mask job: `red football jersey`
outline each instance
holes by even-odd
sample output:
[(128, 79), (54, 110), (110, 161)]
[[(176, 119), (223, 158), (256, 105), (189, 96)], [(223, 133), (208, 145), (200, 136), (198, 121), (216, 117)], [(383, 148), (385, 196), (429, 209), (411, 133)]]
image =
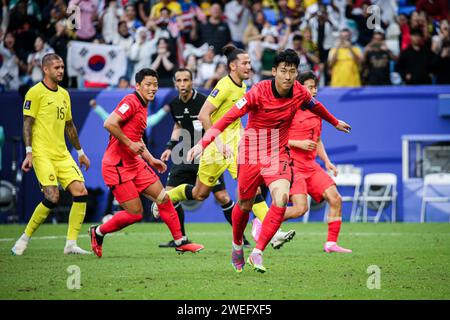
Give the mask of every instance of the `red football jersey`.
[[(316, 142), (318, 142), (321, 135), (322, 127), (322, 119), (308, 110), (303, 111), (298, 111), (295, 115), (289, 131), (289, 140), (310, 140)], [(293, 147), (291, 150), (291, 156), (294, 161), (294, 165), (306, 169), (313, 166), (312, 165), (315, 161), (317, 154), (317, 150), (309, 151)]]
[(244, 156), (245, 161), (261, 160), (284, 150), (288, 144), (288, 134), (292, 119), (298, 110), (303, 109), (309, 109), (323, 118), (335, 126), (338, 124), (338, 120), (330, 114), (322, 104), (314, 99), (307, 90), (296, 80), (288, 96), (284, 97), (280, 96), (275, 87), (275, 80), (264, 80), (253, 86), (249, 92), (241, 99), (217, 122), (213, 126), (200, 142), (204, 148), (212, 142), (219, 131), (223, 131), (227, 126), (238, 118), (249, 112), (248, 121), (240, 147), (240, 157)]
[[(147, 121), (148, 107), (136, 91), (135, 92), (124, 97), (114, 110), (114, 112), (121, 117), (123, 121), (120, 125), (122, 131), (131, 141), (136, 142), (141, 141), (145, 130), (147, 126)], [(121, 162), (123, 166), (135, 165), (140, 160), (140, 156), (135, 154), (126, 146), (113, 136), (110, 134), (110, 140), (102, 160), (105, 165), (109, 165), (116, 166)]]

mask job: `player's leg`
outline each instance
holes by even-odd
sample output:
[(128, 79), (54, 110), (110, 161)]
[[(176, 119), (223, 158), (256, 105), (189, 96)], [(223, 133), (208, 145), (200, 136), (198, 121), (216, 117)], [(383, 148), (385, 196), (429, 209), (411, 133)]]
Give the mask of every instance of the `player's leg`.
[(159, 212), (162, 220), (166, 223), (172, 235), (174, 241), (176, 245), (176, 250), (180, 252), (190, 251), (191, 252), (197, 252), (205, 248), (201, 245), (193, 243), (189, 243), (186, 238), (185, 240), (182, 234), (179, 220), (176, 211), (170, 198), (166, 193), (160, 181), (158, 180), (150, 185), (144, 190), (142, 192), (144, 196), (148, 197), (154, 201), (158, 207)]
[(342, 200), (340, 195), (335, 185), (331, 185), (333, 186), (328, 187), (323, 194), (323, 198), (329, 203), (330, 210), (328, 214), (327, 220), (328, 224), (328, 234), (327, 241), (324, 247), (324, 251), (329, 252), (338, 252), (349, 253), (353, 250), (343, 248), (337, 245), (337, 242), (341, 227), (342, 221)]
[(22, 255), (28, 245), (30, 238), (39, 227), (46, 219), (51, 209), (55, 208), (59, 200), (59, 193), (55, 169), (51, 161), (41, 157), (33, 157), (33, 167), (37, 178), (44, 194), (44, 200), (37, 205), (26, 227), (24, 232), (16, 242), (11, 251), (13, 255)]
[(83, 182), (79, 181), (74, 181), (66, 188), (71, 194), (73, 198), (73, 202), (70, 210), (68, 228), (66, 245), (64, 249), (64, 254), (90, 254), (90, 252), (82, 249), (77, 245), (77, 239), (83, 223), (86, 213), (87, 204), (88, 196), (88, 192)]

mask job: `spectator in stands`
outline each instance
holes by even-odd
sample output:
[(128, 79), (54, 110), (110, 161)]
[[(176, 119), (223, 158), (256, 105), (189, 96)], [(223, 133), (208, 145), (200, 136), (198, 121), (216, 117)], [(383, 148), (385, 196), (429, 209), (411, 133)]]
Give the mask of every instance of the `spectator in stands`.
[(19, 0), (15, 6), (10, 2), (10, 9), (9, 24), (7, 30), (13, 32), (16, 38), (16, 43), (17, 53), (20, 55), (22, 52), (26, 61), (28, 53), (34, 51), (34, 41), (36, 37), (36, 31), (38, 28), (38, 21), (36, 17), (27, 13), (27, 0)]
[(129, 59), (130, 53), (131, 48), (134, 42), (134, 40), (131, 34), (130, 34), (128, 26), (126, 21), (120, 21), (118, 25), (118, 33), (113, 40), (113, 45), (115, 45), (119, 46), (123, 48), (126, 54), (127, 58), (127, 71), (126, 76), (130, 78), (132, 78), (133, 66), (133, 62)]
[(15, 45), (15, 37), (11, 32), (7, 32), (4, 37), (4, 38), (0, 43), (0, 55), (2, 58), (2, 62), (0, 65), (0, 83), (1, 91), (6, 90), (16, 90), (20, 87), (19, 74), (19, 65), (24, 63), (16, 56)]
[(190, 54), (190, 55), (186, 57), (185, 68), (189, 69), (192, 73), (192, 77), (195, 83), (195, 86), (197, 86), (197, 82), (196, 82), (198, 71), (197, 57), (193, 54)]
[(410, 29), (408, 17), (404, 14), (399, 14), (397, 18), (397, 22), (400, 28), (401, 34), (400, 46), (400, 50), (402, 51), (406, 49), (410, 46), (411, 41), (410, 36)]
[(246, 28), (250, 21), (251, 15), (249, 8), (248, 0), (234, 0), (229, 2), (225, 6), (225, 15), (227, 19), (228, 26), (230, 31), (232, 40), (235, 46), (242, 49), (244, 48), (243, 41), (243, 35)]
[(425, 46), (423, 34), (421, 30), (417, 29), (413, 29), (411, 32), (411, 45), (401, 53), (396, 67), (402, 78), (406, 84), (431, 84), (431, 77), (433, 57), (431, 50)]
[(105, 6), (105, 10), (101, 16), (102, 28), (102, 33), (105, 43), (111, 44), (118, 35), (118, 28), (117, 28), (120, 18), (123, 14), (123, 9), (117, 5), (117, 0), (107, 0)]
[[(56, 31), (55, 35), (49, 40), (49, 45), (54, 49), (55, 53), (59, 55), (63, 60), (66, 65), (67, 65), (67, 46), (70, 40), (67, 34), (67, 24), (65, 19), (64, 19), (57, 22), (55, 27)], [(68, 82), (67, 67), (63, 70), (65, 75), (60, 85), (67, 88)]]
[(449, 24), (448, 20), (441, 20), (439, 24), (439, 29), (437, 34), (432, 37), (432, 44), (431, 48), (434, 53), (438, 55), (441, 52), (442, 48), (444, 42), (449, 42), (450, 40)]
[(257, 11), (252, 17), (251, 21), (247, 27), (244, 33), (243, 38), (243, 42), (247, 49), (252, 65), (253, 72), (259, 74), (261, 71), (262, 38), (263, 40), (262, 31), (265, 25), (269, 25), (265, 18), (263, 11)]
[(419, 12), (415, 11), (411, 14), (410, 25), (410, 30), (414, 29), (418, 29), (421, 30), (424, 40), (427, 41), (430, 37), (429, 26), (425, 12)]
[(416, 5), (416, 10), (419, 12), (423, 11), (432, 18), (438, 20), (447, 19), (448, 17), (448, 1), (446, 0), (417, 0)]
[(340, 33), (336, 46), (329, 51), (328, 63), (331, 73), (331, 87), (357, 87), (361, 86), (360, 71), (360, 67), (362, 60), (361, 50), (357, 47), (352, 45), (350, 41), (351, 37), (351, 33), (349, 29), (343, 29)]
[(222, 11), (222, 7), (216, 3), (211, 6), (210, 11), (210, 16), (205, 24), (199, 23), (196, 29), (192, 35), (192, 39), (197, 42), (197, 46), (207, 43), (211, 46), (213, 46), (215, 54), (220, 54), (223, 47), (227, 44), (231, 42), (231, 36), (230, 31), (227, 24), (223, 22)]
[(67, 6), (64, 0), (50, 0), (44, 8), (43, 13), (43, 19), (46, 26), (46, 37), (50, 39), (56, 32), (56, 26), (57, 22), (64, 18), (67, 14)]
[(298, 68), (299, 74), (305, 72), (310, 71), (315, 69), (316, 65), (318, 65), (320, 61), (317, 53), (313, 50), (307, 50), (304, 44), (303, 40), (303, 36), (299, 34), (295, 34), (293, 38), (293, 48), (297, 53), (299, 55), (300, 61)]
[(202, 87), (204, 86), (207, 80), (213, 76), (215, 71), (216, 65), (214, 47), (210, 46), (207, 51), (198, 64), (198, 69), (196, 81), (196, 85)]
[(120, 77), (116, 88), (119, 89), (129, 89), (130, 87), (130, 83), (129, 78), (125, 77), (127, 76), (124, 76)]
[(218, 63), (217, 63), (214, 74), (206, 81), (203, 87), (206, 89), (213, 89), (219, 80), (227, 75), (228, 71), (227, 72), (227, 67), (225, 63), (220, 62)]
[(202, 10), (194, 1), (190, 0), (181, 1), (182, 14), (179, 17), (179, 27), (181, 36), (186, 43), (191, 43), (195, 42), (191, 39), (192, 30), (196, 27), (196, 21), (199, 21), (201, 23), (206, 23), (207, 18), (205, 14)]
[(372, 39), (373, 31), (376, 27), (381, 27), (373, 25), (375, 21), (373, 18), (369, 21), (371, 14), (369, 11), (369, 5), (365, 2), (361, 7), (361, 9), (356, 10), (351, 4), (347, 4), (346, 9), (346, 18), (355, 21), (356, 25), (357, 25), (359, 34), (358, 35), (357, 43), (363, 47), (367, 45)]
[(171, 39), (176, 39), (179, 35), (179, 31), (178, 24), (175, 18), (171, 18), (171, 14), (169, 9), (167, 7), (163, 7), (160, 11), (160, 15), (157, 19), (153, 19), (146, 25), (151, 27), (151, 29), (155, 31), (155, 37), (160, 38), (158, 37), (163, 37)]
[(45, 55), (49, 53), (53, 53), (54, 51), (44, 40), (43, 36), (38, 36), (35, 40), (34, 45), (35, 49), (34, 53), (29, 54), (27, 61), (28, 65), (28, 73), (30, 77), (32, 84), (36, 84), (43, 79), (43, 75), (41, 67), (42, 59)]
[(170, 52), (168, 39), (164, 38), (159, 38), (157, 42), (157, 52), (152, 55), (151, 61), (154, 61), (151, 65), (151, 69), (156, 70), (159, 76), (159, 79), (158, 83), (160, 87), (169, 87), (173, 86), (173, 78), (174, 72), (176, 68), (176, 57)]
[(137, 18), (137, 16), (135, 8), (133, 4), (130, 3), (125, 6), (125, 15), (123, 16), (123, 20), (126, 21), (128, 29), (129, 29), (129, 33), (134, 37), (136, 31), (139, 27), (143, 26), (142, 22)]
[(166, 0), (162, 0), (152, 6), (150, 14), (150, 19), (154, 19), (154, 20), (159, 18), (161, 13), (161, 9), (164, 7), (168, 8), (170, 10), (171, 16), (181, 15), (182, 13), (181, 5), (176, 1)]
[(450, 41), (447, 40), (442, 43), (441, 49), (439, 53), (435, 55), (434, 66), (436, 76), (436, 80), (437, 84), (450, 84), (450, 71), (449, 73), (450, 67)]
[(279, 44), (278, 46), (276, 35), (272, 33), (269, 33), (264, 36), (263, 41), (261, 47), (262, 51), (259, 55), (261, 56), (261, 75), (263, 80), (266, 79), (272, 78), (272, 68), (274, 59), (277, 54), (277, 52), (280, 48)]
[(366, 47), (364, 51), (363, 68), (363, 82), (368, 85), (391, 85), (390, 74), (390, 62), (396, 58), (389, 50), (386, 45), (383, 30), (375, 30), (372, 40)]
[[(130, 50), (130, 59), (134, 64), (134, 70), (131, 75), (135, 75), (138, 71), (144, 68), (148, 68), (152, 63), (151, 59), (156, 50), (156, 43), (157, 39), (152, 39), (150, 31), (145, 27), (139, 27), (136, 33), (136, 39)], [(131, 77), (133, 86), (135, 84), (134, 77)]]
[(69, 5), (69, 9), (75, 7), (79, 8), (80, 12), (80, 25), (76, 27), (79, 29), (76, 32), (76, 39), (82, 41), (92, 42), (96, 37), (96, 32), (95, 25), (98, 19), (97, 11), (98, 9), (98, 0), (70, 0)]

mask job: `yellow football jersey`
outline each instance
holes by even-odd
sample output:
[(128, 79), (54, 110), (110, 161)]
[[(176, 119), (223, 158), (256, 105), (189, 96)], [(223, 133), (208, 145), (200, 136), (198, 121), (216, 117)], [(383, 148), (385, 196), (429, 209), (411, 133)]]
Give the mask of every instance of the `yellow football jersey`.
[(24, 116), (32, 116), (35, 120), (32, 129), (32, 140), (33, 156), (42, 156), (57, 160), (62, 159), (70, 155), (65, 142), (65, 126), (66, 122), (72, 119), (70, 98), (68, 92), (60, 86), (55, 90), (49, 88), (42, 82), (39, 83), (30, 88), (25, 97), (23, 108), (23, 112)]
[[(217, 108), (211, 115), (211, 122), (214, 124), (224, 116), (233, 106), (237, 101), (243, 97), (246, 92), (246, 84), (242, 82), (242, 86), (238, 86), (229, 75), (220, 80), (211, 92), (207, 99), (212, 104)], [(238, 119), (228, 126), (220, 136), (224, 143), (239, 142), (240, 131), (242, 127), (240, 119)]]

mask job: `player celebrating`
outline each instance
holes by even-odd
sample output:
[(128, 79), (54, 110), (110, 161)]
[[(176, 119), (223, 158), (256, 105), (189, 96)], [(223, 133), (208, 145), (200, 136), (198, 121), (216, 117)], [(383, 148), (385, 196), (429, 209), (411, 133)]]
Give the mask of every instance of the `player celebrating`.
[(237, 119), (250, 112), (249, 119), (239, 151), (238, 202), (233, 209), (233, 227), (232, 264), (237, 272), (241, 272), (245, 263), (242, 244), (242, 236), (248, 221), (249, 215), (258, 186), (263, 182), (269, 187), (273, 201), (263, 222), (261, 232), (256, 247), (246, 261), (256, 270), (262, 272), (267, 271), (263, 265), (262, 253), (282, 223), (289, 196), (290, 182), (292, 178), (288, 148), (288, 133), (291, 122), (297, 110), (301, 109), (309, 109), (333, 125), (339, 130), (349, 132), (350, 126), (331, 115), (323, 105), (312, 97), (308, 91), (296, 80), (299, 58), (295, 51), (288, 49), (277, 54), (275, 58), (272, 73), (275, 79), (262, 81), (257, 84), (224, 115), (211, 129), (207, 131), (202, 139), (194, 148), (189, 151), (188, 160), (198, 156), (214, 140), (216, 136)]
[(183, 252), (187, 251), (196, 252), (204, 248), (200, 245), (188, 242), (183, 238), (177, 214), (170, 199), (166, 194), (158, 177), (148, 165), (155, 167), (160, 173), (165, 171), (167, 167), (163, 162), (153, 157), (146, 147), (142, 139), (146, 126), (148, 103), (154, 99), (158, 88), (158, 76), (155, 70), (145, 68), (135, 74), (136, 86), (136, 91), (124, 97), (105, 122), (104, 126), (111, 134), (109, 142), (102, 161), (102, 174), (105, 182), (110, 188), (123, 210), (118, 212), (107, 222), (99, 226), (92, 226), (89, 230), (92, 248), (97, 257), (102, 257), (102, 244), (105, 235), (116, 231), (142, 220), (143, 208), (139, 195), (142, 194), (157, 203), (162, 218), (169, 228), (173, 237), (177, 251)]
[[(200, 160), (198, 173), (198, 177), (194, 186), (187, 184), (182, 184), (168, 191), (170, 198), (175, 202), (186, 200), (195, 200), (202, 201), (208, 197), (211, 191), (217, 184), (217, 182), (225, 170), (228, 170), (233, 179), (237, 179), (237, 161), (238, 147), (241, 136), (241, 131), (242, 127), (240, 119), (236, 119), (233, 123), (221, 133), (215, 144), (208, 147), (203, 154)], [(203, 106), (198, 116), (204, 129), (207, 130), (215, 123), (221, 119), (246, 92), (246, 87), (244, 80), (249, 78), (251, 68), (249, 55), (245, 51), (238, 49), (232, 45), (228, 45), (224, 47), (223, 53), (227, 58), (227, 64), (230, 71), (228, 75), (222, 78), (211, 92)], [(255, 215), (262, 220), (268, 208), (262, 196), (258, 194), (252, 209)], [(288, 232), (278, 232), (276, 237), (277, 241), (277, 245), (282, 245), (285, 241), (290, 241), (296, 232), (292, 230)], [(231, 198), (228, 203), (222, 206), (224, 208), (233, 208), (233, 203)], [(232, 217), (228, 215), (227, 220), (231, 223)], [(153, 210), (154, 215), (158, 214)]]
[(44, 80), (30, 88), (26, 95), (23, 108), (24, 120), (24, 126), (23, 130), (26, 149), (26, 157), (22, 165), (22, 170), (28, 173), (33, 167), (44, 194), (44, 199), (35, 209), (22, 236), (18, 239), (11, 251), (15, 255), (22, 255), (25, 250), (32, 235), (46, 219), (51, 209), (55, 208), (59, 199), (58, 183), (73, 195), (73, 202), (70, 212), (67, 239), (63, 254), (89, 254), (91, 253), (78, 247), (76, 241), (85, 216), (88, 192), (85, 187), (82, 173), (67, 149), (64, 134), (65, 134), (78, 153), (80, 166), (88, 170), (90, 163), (89, 159), (84, 153), (79, 141), (77, 131), (72, 119), (70, 97), (67, 91), (58, 85), (62, 80), (64, 75), (64, 63), (61, 57), (53, 53), (44, 56), (42, 60), (42, 67), (44, 74)]
[[(199, 141), (203, 133), (202, 125), (198, 119), (198, 115), (206, 99), (205, 95), (193, 89), (193, 84), (192, 73), (189, 69), (181, 68), (176, 71), (174, 78), (175, 86), (179, 94), (169, 104), (173, 119), (175, 123), (170, 140), (167, 144), (167, 148), (161, 156), (161, 160), (167, 162), (171, 157), (173, 148), (177, 145), (177, 149), (181, 146), (181, 154), (178, 152), (174, 153), (174, 160), (167, 181), (166, 190), (170, 190), (182, 184), (195, 184), (196, 179), (199, 166), (197, 163), (189, 163), (186, 159), (186, 154), (189, 149)], [(220, 204), (227, 220), (231, 225), (231, 213), (234, 204), (225, 188), (225, 184), (221, 175), (212, 190), (216, 199)], [(179, 201), (173, 205), (177, 211), (181, 226), (183, 236), (185, 236), (184, 220), (184, 210)], [(159, 247), (174, 247), (175, 245), (173, 240), (166, 243), (161, 243)], [(183, 143), (178, 145), (181, 136)], [(153, 209), (154, 214), (159, 211)], [(244, 236), (244, 245), (246, 240)]]
[[(315, 160), (317, 155), (324, 161), (326, 169), (333, 172), (336, 177), (337, 169), (331, 162), (327, 154), (323, 143), (320, 137), (322, 129), (322, 119), (308, 110), (304, 111), (300, 110), (296, 112), (289, 131), (289, 145), (291, 148), (291, 156), (293, 160), (294, 174), (294, 181), (291, 187), (290, 194), (294, 206), (287, 208), (286, 212), (284, 216), (284, 220), (300, 217), (306, 213), (307, 209), (307, 193), (317, 202), (321, 202), (324, 199), (330, 204), (330, 211), (328, 215), (328, 237), (324, 247), (324, 252), (335, 252), (350, 253), (353, 251), (336, 245), (342, 222), (342, 200), (334, 182), (331, 178), (320, 166)], [(306, 88), (314, 98), (316, 97), (318, 80), (313, 72), (307, 72), (299, 75), (299, 80)], [(256, 235), (255, 239), (259, 238), (260, 224), (259, 219), (254, 219), (252, 232)]]

